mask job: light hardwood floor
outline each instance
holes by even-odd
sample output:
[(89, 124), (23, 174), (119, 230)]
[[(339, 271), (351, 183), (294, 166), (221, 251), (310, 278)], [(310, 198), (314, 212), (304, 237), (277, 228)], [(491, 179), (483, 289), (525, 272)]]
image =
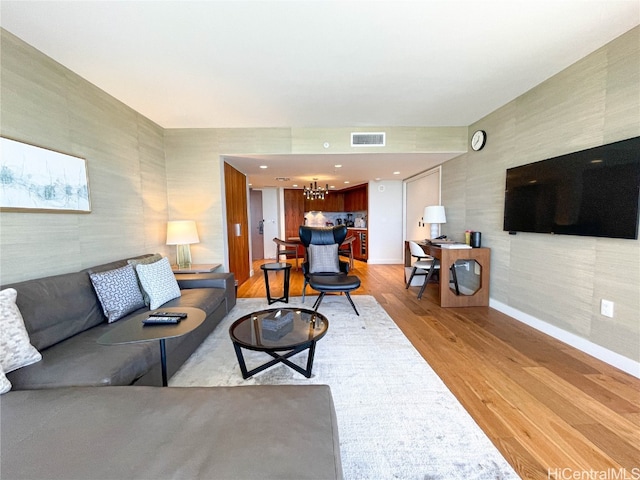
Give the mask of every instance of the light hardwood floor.
[[(610, 366), (533, 329), (489, 307), (442, 308), (437, 305), (437, 284), (429, 284), (421, 301), (416, 298), (419, 287), (404, 288), (402, 265), (370, 265), (357, 261), (353, 272), (362, 279), (362, 287), (352, 294), (365, 294), (374, 296), (462, 404), (522, 478), (543, 479), (640, 479), (640, 380)], [(265, 297), (264, 277), (259, 265), (267, 261), (256, 261), (254, 265), (254, 276), (238, 288), (238, 297)], [(303, 281), (301, 271), (291, 270), (291, 296), (301, 295)], [(283, 275), (272, 276), (270, 285), (276, 288)]]

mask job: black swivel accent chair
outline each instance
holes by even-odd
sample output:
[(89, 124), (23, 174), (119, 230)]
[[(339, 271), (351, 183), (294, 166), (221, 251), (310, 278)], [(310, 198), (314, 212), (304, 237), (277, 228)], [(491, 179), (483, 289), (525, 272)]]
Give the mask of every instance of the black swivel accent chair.
[(355, 305), (350, 296), (350, 292), (360, 287), (361, 283), (357, 276), (349, 275), (349, 262), (340, 260), (338, 251), (347, 234), (347, 227), (343, 225), (331, 227), (313, 227), (304, 225), (299, 228), (300, 240), (306, 250), (306, 258), (302, 265), (304, 277), (303, 298), (304, 303), (307, 285), (320, 293), (312, 309), (317, 311), (326, 293), (344, 293), (357, 315), (359, 314)]

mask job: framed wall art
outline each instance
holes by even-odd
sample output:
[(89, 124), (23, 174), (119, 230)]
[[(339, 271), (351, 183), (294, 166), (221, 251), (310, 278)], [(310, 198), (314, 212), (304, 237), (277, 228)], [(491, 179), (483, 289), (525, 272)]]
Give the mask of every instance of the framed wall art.
[(86, 159), (35, 146), (6, 138), (0, 136), (0, 211), (28, 212), (91, 213), (89, 185)]

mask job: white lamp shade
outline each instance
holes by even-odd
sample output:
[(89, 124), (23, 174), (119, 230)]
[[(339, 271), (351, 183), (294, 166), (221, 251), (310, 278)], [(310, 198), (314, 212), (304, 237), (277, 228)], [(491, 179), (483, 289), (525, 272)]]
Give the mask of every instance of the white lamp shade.
[(195, 221), (185, 220), (187, 221), (169, 221), (167, 224), (167, 238), (166, 245), (179, 245), (199, 243), (199, 239), (196, 227)]
[(444, 206), (436, 205), (438, 206), (429, 206), (425, 207), (424, 212), (423, 219), (424, 223), (435, 224), (441, 224), (446, 223), (446, 219)]

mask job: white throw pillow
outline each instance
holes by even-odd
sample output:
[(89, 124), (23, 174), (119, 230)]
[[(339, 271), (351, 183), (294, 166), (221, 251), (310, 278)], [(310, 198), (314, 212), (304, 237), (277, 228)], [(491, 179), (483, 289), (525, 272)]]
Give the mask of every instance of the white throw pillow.
[[(157, 262), (163, 258), (159, 253), (157, 253), (150, 256), (142, 258), (136, 259), (131, 259), (127, 260), (128, 264), (132, 266), (135, 271), (137, 265), (144, 264), (149, 264)], [(140, 283), (139, 282), (139, 286), (143, 296), (144, 301), (146, 306), (150, 306), (150, 300), (148, 295)], [(137, 270), (136, 275), (137, 277)]]
[(338, 253), (338, 244), (322, 245), (316, 245), (312, 244), (308, 246), (309, 256), (309, 273), (340, 273)]
[(150, 299), (150, 309), (156, 309), (165, 303), (182, 295), (170, 265), (169, 261), (166, 257), (161, 260), (151, 264), (145, 265), (141, 264), (136, 266), (137, 273), (144, 290), (146, 291)]
[(145, 306), (144, 300), (138, 284), (138, 279), (133, 267), (130, 264), (123, 267), (103, 272), (94, 272), (90, 273), (90, 278), (103, 309), (104, 315), (107, 317), (108, 323), (114, 322), (132, 312)]
[(31, 345), (28, 333), (25, 327), (24, 320), (16, 304), (17, 292), (14, 288), (9, 288), (4, 290), (0, 291), (0, 364), (4, 372), (10, 372), (17, 369), (40, 361), (42, 358), (41, 354)]
[(11, 390), (12, 385), (6, 377), (1, 365), (0, 366), (0, 395), (5, 393)]

